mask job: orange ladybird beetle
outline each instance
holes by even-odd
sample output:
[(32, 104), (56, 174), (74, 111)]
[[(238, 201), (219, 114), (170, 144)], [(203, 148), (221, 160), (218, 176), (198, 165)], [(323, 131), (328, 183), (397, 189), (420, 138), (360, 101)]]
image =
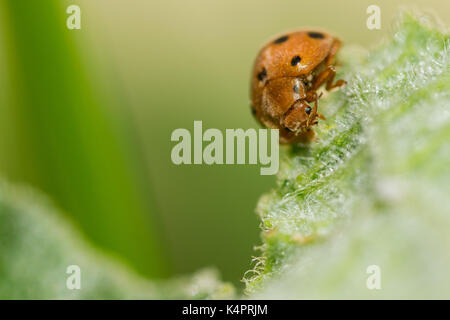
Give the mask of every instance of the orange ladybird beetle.
[(311, 127), (318, 124), (318, 119), (325, 119), (318, 111), (318, 100), (321, 96), (316, 92), (322, 84), (326, 84), (326, 90), (331, 90), (344, 85), (347, 81), (339, 80), (334, 83), (335, 73), (335, 57), (341, 44), (339, 39), (323, 32), (307, 30), (302, 30), (289, 33), (267, 43), (260, 51), (255, 61), (251, 81), (251, 88), (252, 112), (261, 124), (269, 128), (280, 129), (280, 143), (308, 142), (312, 140), (315, 134)]

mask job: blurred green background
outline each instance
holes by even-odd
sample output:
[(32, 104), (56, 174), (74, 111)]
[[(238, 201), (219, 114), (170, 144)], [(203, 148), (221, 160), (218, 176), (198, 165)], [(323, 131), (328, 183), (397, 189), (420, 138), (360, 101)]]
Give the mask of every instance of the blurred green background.
[[(30, 184), (47, 193), (71, 218), (93, 244), (125, 261), (146, 276), (159, 278), (192, 271), (205, 266), (217, 266), (226, 280), (237, 283), (249, 266), (254, 246), (259, 244), (257, 219), (254, 210), (259, 196), (274, 185), (274, 177), (260, 176), (258, 166), (208, 166), (204, 165), (176, 166), (171, 163), (170, 152), (174, 144), (169, 139), (175, 128), (193, 128), (193, 120), (202, 120), (204, 128), (248, 128), (257, 126), (249, 111), (249, 76), (254, 58), (261, 44), (272, 35), (297, 27), (317, 26), (340, 36), (346, 45), (374, 46), (391, 28), (390, 24), (401, 5), (434, 10), (447, 24), (450, 20), (450, 3), (443, 1), (267, 1), (263, 0), (241, 1), (196, 0), (188, 1), (100, 0), (68, 1), (38, 0), (0, 0), (0, 175), (14, 182)], [(71, 4), (80, 5), (82, 14), (82, 30), (67, 30), (66, 25), (66, 7)], [(371, 3), (381, 7), (382, 30), (369, 31), (366, 27), (366, 9)]]

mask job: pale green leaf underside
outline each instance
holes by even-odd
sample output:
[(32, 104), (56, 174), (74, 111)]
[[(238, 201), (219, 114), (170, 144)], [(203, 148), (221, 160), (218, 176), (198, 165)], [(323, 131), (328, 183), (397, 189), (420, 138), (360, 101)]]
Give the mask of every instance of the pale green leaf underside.
[[(150, 281), (136, 274), (123, 264), (91, 247), (60, 213), (55, 210), (51, 202), (31, 189), (12, 187), (4, 182), (0, 182), (0, 299), (195, 299), (232, 297), (234, 293), (232, 285), (221, 283), (216, 271), (205, 269), (191, 276), (186, 276), (164, 281)], [(81, 290), (69, 290), (65, 283), (69, 275), (65, 273), (69, 265), (78, 265), (81, 271)]]

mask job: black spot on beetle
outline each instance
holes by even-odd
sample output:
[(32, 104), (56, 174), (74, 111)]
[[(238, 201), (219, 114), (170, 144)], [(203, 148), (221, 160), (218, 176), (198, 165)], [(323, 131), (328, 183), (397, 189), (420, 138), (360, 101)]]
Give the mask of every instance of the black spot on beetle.
[(299, 93), (299, 85), (297, 84), (296, 83), (293, 87), (293, 91), (296, 93)]
[(263, 81), (267, 76), (267, 72), (265, 68), (264, 68), (258, 73), (257, 77), (259, 81)]
[(318, 39), (322, 39), (325, 38), (324, 34), (319, 32), (309, 32), (307, 33), (310, 38)]
[(312, 109), (310, 108), (312, 107), (307, 107), (305, 110), (306, 114), (310, 115), (308, 114), (310, 114)]
[(256, 110), (252, 105), (251, 107), (251, 111), (252, 115), (256, 115)]
[(274, 41), (272, 42), (275, 44), (280, 44), (288, 40), (289, 36), (285, 35), (285, 36), (280, 37)]
[(291, 65), (294, 66), (295, 66), (300, 63), (301, 59), (299, 56), (294, 56), (291, 61)]

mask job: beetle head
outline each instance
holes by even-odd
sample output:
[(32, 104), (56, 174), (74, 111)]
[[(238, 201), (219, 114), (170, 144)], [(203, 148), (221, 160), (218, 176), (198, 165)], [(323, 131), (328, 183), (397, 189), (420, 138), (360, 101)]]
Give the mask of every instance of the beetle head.
[(282, 125), (289, 130), (294, 132), (298, 134), (303, 132), (307, 130), (318, 123), (318, 119), (320, 116), (317, 111), (317, 104), (311, 106), (304, 100), (300, 100), (295, 102), (292, 106), (286, 113), (282, 119)]

